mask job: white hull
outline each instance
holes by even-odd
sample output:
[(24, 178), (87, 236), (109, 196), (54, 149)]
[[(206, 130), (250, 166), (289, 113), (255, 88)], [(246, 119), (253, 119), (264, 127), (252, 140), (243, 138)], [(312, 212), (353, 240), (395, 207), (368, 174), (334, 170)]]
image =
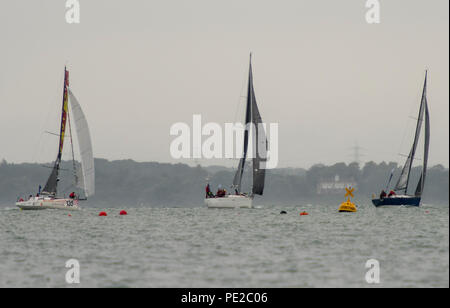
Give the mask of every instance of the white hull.
[(53, 209), (64, 210), (75, 211), (80, 209), (78, 205), (78, 200), (68, 199), (55, 199), (38, 197), (34, 197), (26, 201), (22, 201), (16, 202), (16, 206), (23, 210), (40, 210)]
[(205, 204), (206, 204), (208, 208), (252, 208), (253, 198), (247, 196), (233, 195), (228, 195), (222, 198), (206, 198), (205, 200)]

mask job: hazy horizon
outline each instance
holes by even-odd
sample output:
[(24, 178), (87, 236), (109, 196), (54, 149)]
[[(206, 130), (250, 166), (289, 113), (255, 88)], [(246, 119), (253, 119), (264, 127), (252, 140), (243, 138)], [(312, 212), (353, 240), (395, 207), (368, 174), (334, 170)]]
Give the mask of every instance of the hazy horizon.
[(81, 1), (81, 23), (69, 25), (65, 20), (65, 1), (47, 0), (38, 2), (6, 1), (0, 12), (1, 45), (0, 50), (0, 158), (13, 163), (51, 161), (56, 155), (56, 141), (43, 135), (43, 131), (56, 125), (61, 102), (63, 69), (66, 64), (70, 72), (70, 84), (88, 119), (92, 137), (95, 157), (111, 160), (131, 159), (139, 162), (150, 161), (170, 163), (235, 166), (236, 160), (175, 160), (170, 157), (169, 146), (174, 138), (169, 135), (170, 126), (177, 122), (192, 123), (192, 114), (202, 114), (203, 123), (214, 122), (221, 123), (241, 121), (242, 99), (247, 81), (249, 52), (253, 52), (254, 79), (256, 95), (263, 121), (279, 124), (279, 168), (290, 167), (308, 168), (317, 163), (330, 164), (353, 161), (352, 148), (356, 143), (363, 148), (361, 161), (391, 162), (403, 163), (411, 145), (414, 127), (423, 85), (425, 68), (429, 70), (428, 100), (431, 118), (430, 166), (440, 164), (449, 167), (449, 4), (447, 0), (381, 2), (381, 24), (371, 26), (365, 22), (365, 1), (232, 0), (222, 1), (201, 0), (179, 1)]

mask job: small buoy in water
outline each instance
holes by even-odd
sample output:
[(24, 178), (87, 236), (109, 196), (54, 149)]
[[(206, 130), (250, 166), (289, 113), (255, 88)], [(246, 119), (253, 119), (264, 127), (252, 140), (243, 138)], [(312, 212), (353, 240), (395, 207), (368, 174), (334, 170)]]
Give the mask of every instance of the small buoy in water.
[(100, 211), (99, 216), (107, 216), (107, 213), (105, 212), (101, 212)]
[(430, 211), (425, 211), (426, 214), (430, 213), (428, 212)]
[(285, 211), (281, 211), (280, 214), (287, 214), (287, 212)]
[(68, 217), (72, 217), (72, 215), (70, 214), (68, 214)]
[(127, 215), (127, 212), (125, 210), (121, 210), (123, 211), (120, 211), (119, 215)]
[(354, 194), (355, 188), (349, 187), (348, 189), (347, 187), (345, 188), (346, 192), (345, 197), (348, 197), (347, 201), (340, 204), (338, 211), (341, 212), (347, 212), (352, 213), (357, 212), (357, 206), (353, 203), (351, 202), (351, 198), (354, 198)]
[(357, 208), (356, 205), (349, 200), (347, 201), (342, 203), (339, 208), (338, 211), (341, 212), (357, 212)]
[(310, 215), (306, 212), (304, 211), (300, 213), (300, 216), (305, 216)]

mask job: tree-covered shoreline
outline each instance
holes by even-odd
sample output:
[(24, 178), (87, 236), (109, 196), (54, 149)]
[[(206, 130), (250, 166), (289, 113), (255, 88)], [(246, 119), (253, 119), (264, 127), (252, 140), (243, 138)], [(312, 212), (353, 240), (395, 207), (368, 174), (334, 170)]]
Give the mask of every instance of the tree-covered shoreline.
[[(232, 168), (212, 167), (191, 167), (185, 164), (171, 164), (151, 162), (136, 162), (131, 160), (111, 161), (96, 158), (96, 194), (89, 201), (89, 205), (101, 207), (125, 206), (130, 207), (185, 207), (202, 206), (206, 182), (210, 182), (213, 190), (221, 183), (226, 189), (231, 183), (235, 172)], [(339, 163), (329, 166), (318, 164), (307, 170), (290, 168), (268, 170), (266, 176), (266, 189), (263, 197), (256, 201), (262, 204), (281, 204), (297, 205), (307, 202), (336, 202), (344, 197), (340, 194), (318, 194), (317, 186), (324, 181), (331, 181), (337, 176), (344, 180), (352, 180), (357, 184), (356, 197), (360, 202), (370, 202), (371, 194), (378, 194), (385, 186), (391, 170), (395, 169), (394, 181), (401, 168), (395, 163), (379, 163), (369, 162), (363, 165)], [(39, 164), (24, 163), (20, 164), (11, 164), (4, 161), (0, 165), (0, 205), (11, 206), (20, 197), (36, 194), (39, 185), (44, 185), (50, 170)], [(449, 196), (449, 170), (441, 165), (429, 167), (423, 202), (428, 203), (448, 204)], [(73, 162), (63, 162), (61, 178), (69, 178), (61, 181), (60, 194), (66, 194), (70, 191), (70, 167)], [(416, 167), (413, 171), (412, 182), (416, 181), (415, 177), (421, 171)], [(244, 190), (249, 184), (248, 175), (244, 182)]]

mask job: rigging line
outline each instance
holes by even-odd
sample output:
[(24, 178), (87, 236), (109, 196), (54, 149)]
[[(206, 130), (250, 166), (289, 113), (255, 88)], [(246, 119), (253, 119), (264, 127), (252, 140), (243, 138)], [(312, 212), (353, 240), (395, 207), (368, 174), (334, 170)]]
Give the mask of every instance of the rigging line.
[(423, 118), (421, 121), (420, 119), (416, 117), (411, 116), (408, 118), (415, 120), (417, 123), (417, 121), (424, 122)]
[[(408, 155), (407, 155), (399, 153), (398, 155), (402, 157), (406, 157), (406, 158), (410, 156)], [(415, 157), (414, 156), (413, 161), (417, 160), (421, 161), (423, 159)]]
[[(54, 168), (54, 166), (50, 166), (42, 165), (40, 166), (45, 168), (52, 169)], [(57, 170), (62, 171), (69, 171), (69, 169), (61, 168), (61, 167)]]
[[(61, 136), (60, 134), (48, 131), (45, 131), (44, 133), (52, 135), (59, 137)], [(70, 134), (69, 134), (66, 135), (65, 133), (64, 138), (72, 137), (71, 136), (71, 131)]]
[(244, 89), (246, 85), (246, 81), (247, 75), (241, 84), (241, 88), (237, 104), (236, 103), (235, 113), (233, 118), (233, 122), (235, 123), (237, 122), (237, 118), (238, 116), (239, 110), (242, 104), (242, 98), (248, 99), (247, 98), (247, 96), (242, 95)]
[[(68, 186), (65, 188), (60, 191), (62, 191), (64, 196), (67, 195), (65, 194), (73, 191), (77, 191), (79, 196), (80, 192), (81, 191), (76, 190), (79, 188), (76, 186), (71, 185), (69, 186)], [(69, 189), (73, 187), (75, 189), (71, 190), (73, 189)]]
[(409, 115), (407, 119), (405, 119), (405, 121), (402, 140), (399, 146), (399, 148), (397, 152), (402, 152), (402, 149), (406, 141), (406, 136), (410, 130), (411, 129), (408, 129), (411, 124), (410, 118), (416, 118), (416, 122), (417, 120), (416, 114), (417, 102), (417, 97), (420, 97), (420, 104), (423, 102), (421, 102), (423, 91), (423, 86), (420, 82), (417, 88), (419, 92), (417, 92), (415, 97), (409, 106)]

